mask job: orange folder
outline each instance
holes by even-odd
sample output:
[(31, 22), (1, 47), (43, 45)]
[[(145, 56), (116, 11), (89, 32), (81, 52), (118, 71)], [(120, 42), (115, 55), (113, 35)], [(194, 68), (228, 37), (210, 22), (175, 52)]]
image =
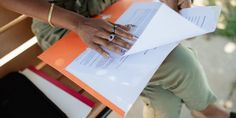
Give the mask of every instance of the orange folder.
[[(85, 90), (96, 98), (102, 103), (110, 108), (119, 114), (124, 117), (125, 113), (123, 110), (118, 107), (108, 100), (103, 96), (94, 90), (88, 85), (84, 83), (78, 78), (77, 78), (65, 70), (66, 67), (78, 56), (87, 48), (87, 44), (83, 43), (79, 36), (77, 36), (74, 32), (70, 32), (48, 49), (39, 56), (40, 59), (57, 70), (70, 79), (79, 86)], [(135, 2), (148, 2), (152, 0), (119, 0), (119, 1), (108, 8), (98, 16), (96, 17), (98, 18), (102, 15), (112, 14), (111, 15), (113, 16), (107, 20), (110, 20), (108, 21), (115, 22), (130, 5)]]

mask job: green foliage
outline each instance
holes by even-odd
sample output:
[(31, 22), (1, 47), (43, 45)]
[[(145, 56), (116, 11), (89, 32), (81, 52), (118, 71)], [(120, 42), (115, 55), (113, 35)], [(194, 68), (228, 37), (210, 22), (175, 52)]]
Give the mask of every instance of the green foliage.
[(221, 35), (225, 36), (230, 37), (236, 42), (236, 37), (235, 39), (236, 35), (236, 0), (208, 0), (208, 5), (216, 5), (217, 3), (221, 5), (222, 7), (222, 11), (221, 13), (222, 17), (221, 15), (222, 19), (219, 22), (222, 24), (224, 24), (224, 29), (220, 28), (219, 27), (215, 33)]

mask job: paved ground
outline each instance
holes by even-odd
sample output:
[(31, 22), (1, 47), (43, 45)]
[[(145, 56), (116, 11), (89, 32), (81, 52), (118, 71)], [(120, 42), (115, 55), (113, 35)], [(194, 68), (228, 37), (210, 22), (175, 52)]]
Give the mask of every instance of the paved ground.
[[(219, 103), (220, 103), (226, 99), (230, 90), (233, 81), (236, 81), (236, 49), (235, 44), (231, 43), (230, 41), (223, 37), (219, 37), (215, 36), (209, 37), (204, 36), (195, 39), (189, 40), (183, 42), (184, 45), (194, 48), (198, 53), (200, 62), (201, 62), (207, 74), (209, 83), (213, 91), (215, 92), (219, 99)], [(143, 104), (141, 100), (137, 100), (137, 101), (130, 111), (127, 116), (127, 118), (142, 118), (142, 114)], [(184, 107), (183, 107), (181, 115), (181, 118), (189, 118), (193, 117), (190, 114), (189, 110)], [(233, 98), (234, 104), (235, 106), (233, 106), (232, 111), (236, 111), (236, 96), (235, 94)], [(119, 118), (115, 113), (111, 113), (109, 117), (107, 118)]]

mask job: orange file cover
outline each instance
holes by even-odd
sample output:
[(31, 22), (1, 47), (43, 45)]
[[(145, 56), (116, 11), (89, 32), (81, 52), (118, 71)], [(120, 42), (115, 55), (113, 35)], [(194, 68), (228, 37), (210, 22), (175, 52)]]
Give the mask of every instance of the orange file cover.
[[(61, 39), (48, 49), (39, 56), (39, 58), (63, 74), (70, 79), (79, 86), (81, 87), (96, 98), (102, 103), (110, 108), (122, 116), (126, 115), (125, 114), (125, 112), (108, 100), (89, 86), (84, 83), (78, 78), (77, 78), (65, 70), (66, 67), (79, 55), (87, 48), (86, 44), (81, 40), (79, 36), (77, 36), (74, 32), (70, 32), (67, 34)], [(112, 17), (108, 19), (109, 21), (114, 22), (119, 18), (122, 14), (132, 3), (137, 2), (148, 2), (152, 0), (119, 0), (119, 1), (108, 8), (98, 16), (96, 17), (98, 18), (102, 16), (110, 14)]]

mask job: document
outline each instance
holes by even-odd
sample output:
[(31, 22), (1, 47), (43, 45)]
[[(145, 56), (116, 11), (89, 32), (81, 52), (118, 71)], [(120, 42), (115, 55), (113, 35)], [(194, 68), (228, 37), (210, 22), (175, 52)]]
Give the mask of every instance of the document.
[(214, 31), (217, 17), (216, 14), (212, 14), (213, 9), (207, 7), (208, 13), (203, 13), (204, 15), (197, 11), (200, 9), (205, 9), (205, 7), (192, 8), (181, 11), (181, 15), (175, 12), (165, 5), (161, 3), (154, 2), (152, 3), (135, 3), (115, 22), (119, 24), (132, 24), (137, 26), (132, 28), (130, 32), (137, 36), (139, 40), (132, 42), (134, 46), (123, 55), (117, 55), (107, 50), (111, 56), (111, 58), (105, 58), (92, 49), (88, 48), (66, 67), (66, 70), (82, 81), (115, 105), (127, 113), (131, 107), (162, 63), (172, 50), (179, 44), (181, 40), (202, 34), (209, 32)]
[[(133, 45), (130, 50), (129, 50), (123, 55), (128, 55), (132, 54), (157, 47), (167, 44), (179, 41), (196, 36), (197, 36), (211, 32), (215, 31), (217, 21), (220, 13), (220, 7), (215, 6), (203, 7), (197, 7), (185, 9), (179, 12), (180, 14), (171, 9), (164, 4), (156, 2), (157, 3), (141, 4), (143, 3), (138, 4), (134, 4), (118, 19), (117, 24), (128, 24), (126, 23), (134, 24), (141, 23), (140, 30), (133, 34), (138, 36), (137, 41)], [(143, 16), (137, 17), (137, 14), (143, 14)]]
[(208, 7), (199, 7), (187, 8), (180, 11), (181, 16), (182, 16), (190, 22), (194, 24), (204, 30), (205, 30), (206, 33), (213, 32), (216, 28), (218, 19), (220, 15), (220, 11), (221, 11), (220, 7), (214, 6), (210, 6)]
[(114, 58), (105, 58), (93, 50), (89, 48), (85, 51), (79, 56), (68, 66), (67, 66), (66, 70), (71, 73), (75, 76), (98, 92), (107, 99), (127, 113), (132, 105), (136, 100), (155, 72), (159, 67), (164, 60), (168, 55), (179, 43), (170, 44), (139, 53), (122, 57)]

